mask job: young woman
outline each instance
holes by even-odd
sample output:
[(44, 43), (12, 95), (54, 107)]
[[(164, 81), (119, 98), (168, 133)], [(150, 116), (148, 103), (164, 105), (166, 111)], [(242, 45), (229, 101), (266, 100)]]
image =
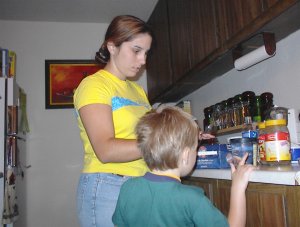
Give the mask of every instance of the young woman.
[(84, 164), (78, 187), (77, 198), (77, 208), (80, 225), (86, 227), (91, 226), (106, 227), (113, 226), (112, 219), (121, 186), (128, 178), (135, 176), (142, 176), (148, 170), (137, 147), (134, 129), (140, 117), (141, 117), (152, 108), (142, 87), (129, 79), (135, 77), (145, 63), (152, 41), (152, 32), (145, 22), (133, 16), (124, 15), (115, 17), (106, 31), (105, 40), (94, 58), (101, 63), (106, 63), (105, 68), (87, 77), (80, 83), (74, 95), (74, 104), (77, 116), (80, 134), (84, 147)]

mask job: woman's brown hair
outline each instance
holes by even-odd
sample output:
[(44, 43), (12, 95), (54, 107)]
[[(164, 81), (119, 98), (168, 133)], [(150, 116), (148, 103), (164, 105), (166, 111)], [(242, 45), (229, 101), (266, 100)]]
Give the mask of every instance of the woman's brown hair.
[(124, 42), (130, 41), (131, 40), (137, 35), (142, 33), (146, 33), (149, 34), (153, 39), (153, 34), (149, 26), (142, 20), (136, 17), (129, 15), (122, 15), (114, 18), (110, 24), (107, 30), (105, 35), (105, 39), (98, 52), (96, 52), (95, 59), (98, 63), (102, 64), (106, 64), (108, 62), (110, 58), (110, 54), (107, 48), (107, 43), (109, 42), (113, 42), (116, 47), (118, 47)]

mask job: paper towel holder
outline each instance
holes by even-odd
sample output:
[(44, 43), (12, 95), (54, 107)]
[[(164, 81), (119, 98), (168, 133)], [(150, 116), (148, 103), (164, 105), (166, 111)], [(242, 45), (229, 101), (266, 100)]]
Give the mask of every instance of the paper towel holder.
[[(275, 55), (276, 51), (276, 47), (275, 34), (271, 32), (262, 32), (253, 36), (237, 45), (238, 46), (233, 49), (232, 53), (234, 65), (237, 70), (243, 70), (252, 66), (266, 59)], [(263, 53), (263, 56), (255, 56), (258, 55), (262, 55)], [(250, 59), (249, 61), (247, 60)]]

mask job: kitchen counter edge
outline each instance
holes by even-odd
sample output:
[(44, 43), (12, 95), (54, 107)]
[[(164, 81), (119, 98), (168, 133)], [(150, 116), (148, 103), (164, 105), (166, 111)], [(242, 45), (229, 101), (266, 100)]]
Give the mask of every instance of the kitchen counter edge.
[[(265, 183), (285, 185), (297, 185), (299, 186), (296, 180), (296, 176), (300, 177), (300, 167), (297, 163), (285, 166), (259, 166), (251, 173), (250, 177), (249, 182), (261, 183)], [(231, 180), (231, 169), (195, 169), (189, 176), (196, 177), (227, 180)]]

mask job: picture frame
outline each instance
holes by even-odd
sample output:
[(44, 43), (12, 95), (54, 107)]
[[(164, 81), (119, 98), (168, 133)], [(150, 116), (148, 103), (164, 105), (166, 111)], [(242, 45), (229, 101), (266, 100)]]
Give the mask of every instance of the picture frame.
[(93, 74), (97, 71), (104, 67), (100, 65), (93, 60), (45, 60), (45, 109), (57, 109), (74, 108), (73, 101), (73, 95), (75, 91), (82, 79), (89, 75)]

